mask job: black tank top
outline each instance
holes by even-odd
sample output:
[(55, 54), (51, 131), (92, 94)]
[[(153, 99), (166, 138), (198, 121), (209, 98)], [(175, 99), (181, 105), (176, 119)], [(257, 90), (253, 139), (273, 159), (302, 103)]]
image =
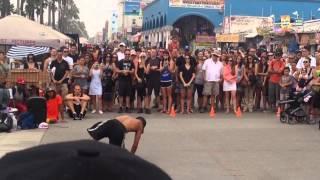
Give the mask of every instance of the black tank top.
[(137, 73), (138, 77), (144, 81), (145, 80), (145, 76), (144, 67), (140, 67), (140, 63), (138, 63), (138, 68)]

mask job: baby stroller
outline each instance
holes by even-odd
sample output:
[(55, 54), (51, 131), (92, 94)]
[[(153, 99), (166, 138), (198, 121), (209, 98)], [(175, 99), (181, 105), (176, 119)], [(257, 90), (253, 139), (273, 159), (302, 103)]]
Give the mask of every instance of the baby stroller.
[(280, 115), (280, 121), (283, 123), (293, 124), (300, 123), (314, 124), (316, 123), (314, 119), (311, 119), (309, 113), (307, 113), (305, 109), (305, 105), (309, 103), (314, 94), (311, 90), (308, 90), (304, 88), (313, 79), (311, 79), (298, 86), (304, 90), (300, 91), (295, 91), (291, 93), (290, 94), (288, 100), (284, 100), (279, 102), (279, 105), (285, 105), (285, 109)]

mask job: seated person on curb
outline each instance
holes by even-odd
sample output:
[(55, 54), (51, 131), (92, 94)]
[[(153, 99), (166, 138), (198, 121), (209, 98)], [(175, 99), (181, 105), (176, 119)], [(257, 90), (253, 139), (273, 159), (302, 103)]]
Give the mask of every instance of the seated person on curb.
[(56, 93), (56, 91), (54, 87), (49, 87), (46, 92), (45, 96), (47, 103), (47, 123), (57, 123), (58, 121), (59, 120), (64, 121), (63, 110), (63, 104), (62, 97)]
[(129, 132), (135, 132), (135, 135), (133, 144), (131, 150), (132, 153), (135, 153), (138, 147), (139, 142), (142, 134), (143, 134), (145, 126), (146, 126), (146, 120), (142, 117), (136, 117), (136, 118), (128, 116), (119, 116), (114, 119), (96, 123), (91, 127), (87, 129), (88, 132), (93, 139), (98, 141), (99, 140), (105, 137), (109, 137), (109, 143), (120, 147), (124, 147), (124, 144), (125, 134)]
[(68, 108), (69, 116), (71, 117), (75, 120), (81, 120), (85, 116), (87, 105), (90, 99), (90, 97), (83, 93), (81, 88), (80, 85), (76, 85), (75, 84), (73, 93), (69, 94), (65, 97), (66, 103), (69, 109)]

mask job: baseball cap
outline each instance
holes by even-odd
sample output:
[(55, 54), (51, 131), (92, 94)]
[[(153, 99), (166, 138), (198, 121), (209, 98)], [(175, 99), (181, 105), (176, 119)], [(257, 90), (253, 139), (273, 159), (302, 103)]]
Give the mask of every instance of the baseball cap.
[(211, 54), (216, 56), (219, 57), (221, 56), (221, 52), (217, 50), (214, 50), (212, 54), (211, 52)]
[(148, 162), (124, 149), (111, 145), (90, 140), (82, 140), (80, 141), (66, 142), (43, 145), (16, 152), (9, 153), (0, 159), (1, 179), (20, 180), (38, 180), (42, 179), (51, 180), (73, 180), (71, 179), (84, 180), (116, 179), (127, 180), (131, 179), (148, 180), (172, 180), (163, 170), (153, 164)]
[(21, 84), (24, 85), (25, 83), (25, 79), (21, 77), (19, 78), (17, 78), (17, 82), (16, 80), (17, 84)]
[(125, 43), (121, 42), (119, 45), (119, 47), (122, 46), (126, 47), (124, 46), (126, 46)]

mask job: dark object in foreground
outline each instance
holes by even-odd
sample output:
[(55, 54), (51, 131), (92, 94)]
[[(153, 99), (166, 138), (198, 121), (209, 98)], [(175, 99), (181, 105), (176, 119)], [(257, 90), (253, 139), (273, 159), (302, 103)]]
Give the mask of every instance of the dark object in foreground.
[(68, 142), (45, 145), (36, 147), (21, 151), (10, 153), (0, 159), (0, 165), (1, 173), (0, 180), (44, 180), (99, 180), (103, 179), (122, 180), (169, 180), (171, 179), (166, 173), (156, 166), (132, 154), (125, 150), (112, 145), (105, 144), (93, 141), (76, 141), (74, 142)]

